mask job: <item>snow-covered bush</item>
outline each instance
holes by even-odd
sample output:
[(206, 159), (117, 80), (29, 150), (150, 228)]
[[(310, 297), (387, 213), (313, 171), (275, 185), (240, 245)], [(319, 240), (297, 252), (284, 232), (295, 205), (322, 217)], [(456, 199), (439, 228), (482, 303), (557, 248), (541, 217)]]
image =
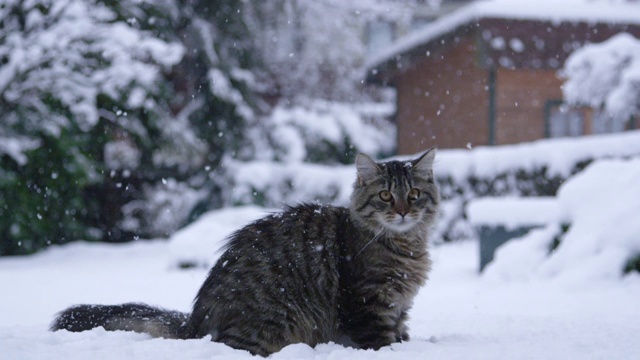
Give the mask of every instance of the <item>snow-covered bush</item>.
[[(182, 57), (183, 49), (181, 45), (160, 40), (151, 33), (140, 30), (124, 22), (114, 21), (118, 14), (97, 1), (63, 0), (44, 0), (28, 1), (8, 0), (0, 9), (0, 19), (3, 31), (0, 35), (0, 58), (3, 64), (0, 68), (0, 92), (3, 105), (0, 130), (7, 136), (15, 134), (33, 135), (40, 133), (59, 136), (64, 129), (76, 127), (86, 132), (96, 125), (100, 117), (99, 95), (118, 101), (129, 109), (141, 107), (153, 111), (153, 94), (157, 92), (160, 72), (177, 63)], [(128, 117), (124, 116), (118, 121), (130, 121)]]
[[(632, 131), (619, 134), (543, 140), (525, 144), (491, 147), (478, 147), (471, 150), (438, 150), (434, 171), (443, 196), (439, 220), (431, 239), (435, 243), (446, 241), (476, 239), (477, 235), (465, 212), (468, 202), (481, 197), (521, 197), (558, 196), (559, 190), (570, 187), (569, 182), (593, 162), (610, 161), (623, 164), (632, 162), (619, 159), (640, 158), (640, 131)], [(327, 165), (298, 162), (279, 163), (268, 160), (247, 162), (225, 161), (225, 167), (233, 183), (223, 191), (226, 204), (233, 205), (257, 204), (267, 208), (280, 209), (285, 204), (316, 201), (347, 206), (356, 174), (353, 164), (339, 165)], [(508, 220), (520, 215), (520, 224), (532, 220), (537, 224), (557, 215), (554, 226), (531, 232), (525, 246), (514, 250), (516, 261), (505, 255), (502, 261), (511, 264), (523, 263), (522, 269), (509, 268), (511, 278), (521, 278), (526, 275), (530, 265), (542, 261), (560, 240), (567, 228), (563, 226), (574, 218), (567, 215), (566, 205), (557, 210), (545, 204), (548, 198), (530, 201), (544, 203), (536, 209), (547, 213), (536, 215), (535, 219), (522, 220), (528, 213), (490, 216), (506, 221), (506, 225), (513, 224)], [(189, 244), (174, 261), (181, 263), (210, 264), (213, 245), (222, 243), (222, 237), (211, 238), (202, 237), (197, 241), (190, 235)], [(201, 233), (218, 223), (230, 223), (228, 218), (237, 215), (241, 220), (228, 227), (228, 234), (249, 219), (241, 216), (245, 211), (241, 209), (237, 211), (229, 210), (223, 219), (214, 219), (217, 215), (207, 215), (206, 219), (212, 219), (211, 225), (199, 220), (194, 228), (188, 227), (184, 231), (190, 233), (196, 229)], [(609, 195), (609, 182), (601, 178), (598, 184)], [(591, 188), (571, 198), (576, 200), (588, 193), (600, 191)], [(247, 214), (257, 217), (262, 214), (251, 207)], [(629, 259), (628, 268), (637, 267), (638, 260)], [(631, 219), (635, 214), (631, 212), (620, 218)], [(624, 181), (629, 181), (632, 175), (624, 175)], [(610, 177), (617, 177), (617, 172), (611, 172)], [(628, 202), (635, 193), (629, 192)], [(611, 186), (621, 185), (614, 181)], [(208, 247), (211, 251), (201, 252)], [(193, 252), (186, 248), (198, 249)], [(396, 159), (408, 159), (404, 156)]]
[[(175, 205), (171, 212), (178, 215), (166, 224), (166, 218), (155, 213), (156, 200), (167, 195), (160, 179), (176, 178), (177, 183), (196, 187), (196, 192), (210, 192), (212, 185), (204, 181), (210, 169), (216, 168), (226, 153), (235, 152), (244, 145), (244, 128), (253, 118), (257, 106), (251, 94), (251, 74), (244, 69), (250, 64), (249, 48), (241, 40), (248, 37), (242, 16), (236, 16), (241, 0), (179, 2), (174, 0), (135, 1), (67, 0), (7, 0), (0, 7), (0, 165), (0, 254), (31, 252), (42, 246), (79, 239), (127, 240), (136, 235), (151, 237), (165, 234), (184, 222), (185, 203), (162, 200), (162, 209)], [(124, 234), (132, 228), (122, 224), (131, 224), (134, 212), (140, 226), (131, 234)], [(137, 211), (123, 212), (126, 203)]]
[(153, 234), (159, 236), (168, 236), (186, 224), (196, 204), (204, 200), (207, 195), (206, 191), (195, 189), (187, 184), (171, 179), (164, 179), (159, 183), (154, 185), (150, 184), (144, 184), (142, 199), (131, 201), (122, 208), (124, 217), (120, 224), (121, 229), (135, 233)]
[(603, 109), (616, 121), (622, 123), (623, 127), (630, 117), (640, 113), (640, 40), (627, 33), (621, 33), (602, 43), (587, 45), (571, 54), (565, 63), (562, 73), (567, 79), (562, 88), (564, 96), (568, 103), (576, 105), (586, 105), (596, 109)]
[(27, 253), (49, 243), (60, 243), (80, 238), (101, 238), (104, 234), (92, 224), (100, 205), (96, 198), (86, 194), (87, 189), (102, 182), (102, 166), (103, 146), (113, 138), (109, 129), (120, 128), (140, 135), (148, 130), (143, 121), (155, 117), (166, 118), (166, 108), (157, 102), (162, 96), (162, 73), (180, 61), (184, 50), (180, 44), (166, 41), (125, 21), (118, 21), (119, 14), (101, 1), (59, 0), (37, 0), (29, 1), (7, 0), (0, 7), (0, 126), (0, 166), (3, 170), (0, 192), (0, 227), (2, 242), (0, 253)]
[(347, 204), (355, 174), (352, 163), (357, 153), (362, 152), (378, 158), (390, 155), (395, 147), (395, 127), (387, 119), (393, 110), (392, 106), (381, 104), (348, 104), (315, 100), (299, 106), (276, 106), (273, 112), (261, 120), (258, 126), (250, 129), (256, 151), (255, 158), (245, 161), (229, 158), (224, 163), (226, 184), (222, 184), (225, 203), (230, 205), (245, 204), (256, 204), (273, 207), (292, 202), (313, 201)]
[[(479, 197), (496, 196), (528, 197), (539, 196), (555, 196), (559, 188), (568, 178), (581, 171), (594, 160), (610, 158), (626, 158), (640, 155), (640, 131), (631, 131), (619, 134), (543, 140), (530, 143), (493, 147), (477, 147), (471, 150), (440, 150), (437, 154), (434, 173), (441, 190), (442, 202), (440, 219), (435, 230), (434, 241), (452, 241), (477, 237), (465, 214), (465, 205), (471, 200)], [(284, 203), (311, 201), (347, 205), (355, 175), (353, 165), (323, 165), (300, 162), (278, 163), (267, 159), (260, 161), (242, 162), (229, 160), (225, 162), (226, 172), (231, 178), (224, 194), (226, 204), (255, 204), (278, 208)]]
[[(588, 282), (619, 277), (625, 272), (633, 269), (640, 255), (640, 202), (633, 200), (640, 199), (640, 187), (637, 180), (640, 176), (640, 158), (625, 160), (598, 160), (563, 184), (557, 196), (561, 211), (556, 221), (519, 239), (515, 239), (499, 248), (496, 258), (485, 271), (487, 278), (505, 280), (529, 280), (539, 278), (554, 278), (558, 281), (567, 282)], [(566, 233), (562, 231), (561, 223), (570, 223)]]
[(393, 113), (393, 106), (389, 104), (351, 104), (308, 99), (304, 104), (291, 106), (277, 105), (270, 114), (253, 130), (258, 132), (257, 137), (265, 137), (262, 141), (264, 145), (260, 152), (255, 155), (257, 159), (287, 162), (340, 163), (351, 163), (358, 151), (376, 156), (390, 155), (395, 148), (395, 126), (387, 120)]
[(473, 229), (464, 215), (465, 204), (471, 199), (490, 196), (555, 196), (562, 183), (583, 169), (594, 160), (609, 158), (623, 158), (640, 155), (640, 131), (631, 131), (614, 135), (603, 135), (574, 138), (549, 139), (526, 143), (493, 147), (478, 147), (471, 150), (443, 150), (438, 153), (434, 170), (440, 187), (443, 204), (442, 218), (438, 225), (437, 231), (445, 241), (475, 237)]
[[(355, 70), (362, 59), (357, 56), (361, 50), (359, 17), (353, 17), (356, 6), (328, 0), (316, 3), (278, 1), (261, 3), (238, 0), (196, 1), (6, 0), (0, 7), (0, 213), (0, 254), (32, 252), (40, 246), (83, 238), (122, 241), (137, 235), (149, 237), (165, 235), (183, 224), (186, 218), (213, 207), (242, 201), (228, 195), (235, 184), (223, 159), (340, 163), (350, 162), (355, 151), (388, 155), (395, 137), (391, 126), (380, 119), (392, 113), (388, 106), (379, 111), (368, 106), (353, 110), (344, 105), (307, 100), (317, 98), (361, 99), (355, 91), (359, 82)], [(304, 34), (306, 46), (290, 56), (285, 41)], [(283, 100), (274, 108), (260, 97), (295, 95), (296, 102)], [(296, 26), (279, 28), (290, 20), (300, 21), (305, 33), (296, 33)], [(273, 93), (269, 88), (286, 84), (287, 91)], [(340, 17), (318, 16), (330, 10)], [(170, 188), (161, 179), (176, 179)], [(270, 52), (275, 40), (278, 57)], [(189, 201), (175, 201), (187, 193)], [(329, 40), (327, 30), (334, 34)]]

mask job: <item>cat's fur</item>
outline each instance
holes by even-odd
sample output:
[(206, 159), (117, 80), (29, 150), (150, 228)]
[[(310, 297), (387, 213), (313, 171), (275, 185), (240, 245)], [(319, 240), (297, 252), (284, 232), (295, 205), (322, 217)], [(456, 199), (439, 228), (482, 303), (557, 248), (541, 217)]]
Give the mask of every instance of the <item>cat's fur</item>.
[(191, 314), (168, 311), (141, 304), (105, 305), (81, 305), (69, 308), (58, 315), (52, 326), (52, 330), (82, 331), (101, 326), (108, 330), (130, 330), (167, 338), (197, 338), (210, 335), (212, 340), (265, 356), (294, 343), (316, 344), (347, 339), (359, 347), (376, 349), (409, 338), (406, 325), (407, 313), (420, 286), (425, 283), (430, 266), (427, 239), (428, 231), (436, 216), (439, 197), (432, 170), (435, 153), (433, 149), (414, 161), (392, 161), (378, 164), (363, 154), (356, 158), (357, 176), (349, 208), (308, 204), (291, 207), (280, 213), (272, 214), (237, 231), (230, 238), (225, 252), (212, 269), (197, 295)]

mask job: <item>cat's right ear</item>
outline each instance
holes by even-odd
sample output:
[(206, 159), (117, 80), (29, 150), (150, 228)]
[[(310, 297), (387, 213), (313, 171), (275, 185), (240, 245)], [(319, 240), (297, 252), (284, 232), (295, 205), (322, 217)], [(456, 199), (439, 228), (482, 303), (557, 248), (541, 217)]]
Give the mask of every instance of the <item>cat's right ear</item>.
[(365, 184), (366, 180), (370, 179), (376, 176), (380, 173), (380, 169), (376, 163), (371, 158), (364, 154), (359, 153), (356, 157), (355, 163), (357, 170), (357, 183), (361, 186)]

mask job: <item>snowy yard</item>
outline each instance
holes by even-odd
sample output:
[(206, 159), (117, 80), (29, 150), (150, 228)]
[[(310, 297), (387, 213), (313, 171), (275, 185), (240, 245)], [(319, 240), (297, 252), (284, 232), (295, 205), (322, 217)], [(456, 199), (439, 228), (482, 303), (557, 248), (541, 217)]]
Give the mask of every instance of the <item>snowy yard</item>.
[[(464, 44), (467, 23), (483, 18), (550, 21), (557, 30), (564, 21), (590, 25), (602, 22), (640, 27), (639, 1), (550, 0), (541, 2), (516, 0), (480, 1), (432, 23), (375, 55), (360, 38), (370, 23), (410, 25), (412, 8), (397, 8), (398, 0), (316, 1), (198, 1), (3, 0), (0, 4), (0, 304), (0, 360), (45, 359), (239, 359), (253, 356), (206, 338), (190, 340), (155, 339), (145, 334), (106, 331), (100, 328), (81, 333), (47, 330), (56, 313), (74, 304), (110, 304), (141, 302), (186, 312), (230, 232), (284, 204), (311, 201), (347, 206), (355, 176), (353, 160), (357, 152), (388, 157), (406, 136), (388, 118), (400, 112), (398, 92), (363, 87), (364, 74), (391, 57), (401, 70), (400, 55), (423, 42), (453, 31), (453, 43)], [(593, 133), (635, 128), (618, 134), (551, 139), (500, 146), (479, 146), (468, 141), (467, 148), (439, 150), (433, 169), (442, 194), (441, 219), (435, 229), (430, 253), (434, 266), (410, 313), (410, 340), (372, 352), (335, 344), (291, 345), (270, 356), (275, 359), (640, 359), (640, 137), (639, 122), (640, 40), (623, 33), (604, 43), (584, 46), (570, 34), (560, 54), (542, 59), (540, 70), (561, 71), (563, 97), (569, 106), (590, 107), (605, 125)], [(492, 262), (479, 274), (480, 246), (474, 226), (536, 226), (534, 230), (499, 247)], [(479, 34), (493, 50), (508, 50), (515, 60), (525, 48), (522, 38), (504, 39), (488, 31)], [(427, 121), (463, 121), (447, 117), (445, 103), (418, 116)], [(140, 240), (118, 245), (86, 241), (58, 245), (74, 239), (119, 241), (170, 236), (169, 240)], [(413, 88), (414, 96), (457, 96), (447, 88), (431, 92)], [(554, 46), (534, 36), (528, 46), (545, 53)], [(480, 81), (485, 92), (496, 94), (496, 76)], [(500, 67), (517, 70), (509, 58), (499, 57)], [(571, 51), (572, 55), (564, 65), (556, 60)], [(219, 7), (232, 11), (227, 15), (212, 14)], [(559, 92), (541, 103), (556, 104)], [(426, 1), (437, 8), (443, 0)]]
[[(373, 352), (352, 349), (333, 344), (321, 345), (313, 349), (305, 345), (292, 345), (273, 355), (273, 359), (360, 359), (383, 358), (399, 359), (418, 358), (443, 359), (637, 359), (640, 354), (640, 344), (637, 340), (640, 316), (640, 276), (634, 274), (621, 278), (571, 282), (542, 277), (521, 281), (504, 281), (497, 276), (478, 275), (478, 246), (475, 241), (435, 246), (431, 254), (435, 264), (430, 280), (417, 297), (411, 315), (411, 341)], [(250, 354), (205, 340), (175, 340), (153, 339), (146, 335), (121, 332), (113, 333), (98, 329), (83, 333), (48, 332), (48, 325), (57, 311), (76, 303), (118, 303), (132, 301), (143, 302), (186, 311), (206, 274), (203, 267), (180, 271), (174, 262), (181, 243), (187, 245), (189, 240), (168, 242), (161, 240), (118, 245), (76, 243), (50, 249), (34, 256), (0, 259), (0, 282), (3, 286), (3, 294), (0, 298), (0, 359), (210, 359), (250, 358)], [(182, 232), (182, 237), (199, 237), (214, 228), (215, 219), (234, 219), (239, 223), (261, 215), (265, 209), (247, 208), (232, 212), (212, 213), (207, 225), (201, 222)], [(211, 238), (222, 239), (224, 234), (208, 233)], [(210, 249), (213, 257), (219, 241)]]
[[(565, 174), (578, 159), (596, 159), (587, 168), (564, 181), (555, 197), (543, 201), (553, 203), (555, 210), (539, 216), (540, 207), (510, 209), (532, 201), (514, 201), (516, 194), (476, 202), (475, 210), (466, 212), (471, 221), (512, 225), (519, 221), (542, 221), (541, 227), (500, 247), (493, 262), (479, 275), (479, 245), (476, 239), (432, 246), (433, 271), (427, 284), (418, 295), (410, 315), (410, 341), (375, 351), (363, 351), (332, 344), (321, 344), (314, 349), (302, 344), (292, 345), (271, 356), (276, 359), (398, 359), (419, 358), (442, 359), (639, 359), (640, 349), (637, 334), (640, 329), (640, 273), (634, 272), (624, 275), (621, 269), (640, 257), (640, 201), (640, 159), (636, 156), (640, 132), (629, 132), (624, 134), (568, 140), (543, 141), (514, 146), (441, 151), (435, 173), (462, 179), (473, 173), (491, 176), (514, 166), (536, 166), (547, 163), (552, 173)], [(0, 359), (210, 359), (250, 358), (250, 354), (205, 339), (191, 340), (152, 339), (149, 335), (121, 332), (107, 332), (101, 328), (82, 333), (49, 332), (48, 327), (55, 314), (68, 306), (81, 303), (112, 304), (127, 302), (142, 302), (187, 312), (209, 268), (218, 258), (226, 236), (243, 225), (275, 210), (254, 206), (245, 206), (209, 212), (167, 240), (140, 241), (119, 245), (77, 242), (62, 246), (53, 246), (33, 256), (0, 258), (0, 350)], [(332, 170), (324, 181), (348, 186), (353, 180), (354, 171), (350, 165)], [(308, 177), (321, 169), (300, 167), (295, 174)], [(299, 188), (301, 198), (313, 198), (311, 189)]]

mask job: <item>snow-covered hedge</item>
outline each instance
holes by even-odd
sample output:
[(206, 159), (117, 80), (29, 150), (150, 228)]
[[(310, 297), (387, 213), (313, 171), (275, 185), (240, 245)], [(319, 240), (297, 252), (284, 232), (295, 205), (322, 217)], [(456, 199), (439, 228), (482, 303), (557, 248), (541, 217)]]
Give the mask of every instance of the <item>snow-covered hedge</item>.
[[(436, 230), (436, 241), (450, 241), (475, 237), (475, 233), (464, 212), (466, 203), (475, 198), (491, 196), (555, 196), (559, 188), (566, 179), (584, 169), (588, 164), (597, 159), (614, 158), (626, 158), (640, 155), (640, 131), (631, 131), (619, 134), (545, 140), (514, 145), (491, 147), (478, 147), (471, 150), (440, 150), (436, 156), (435, 172), (443, 201), (440, 221)], [(232, 179), (232, 190), (226, 193), (226, 203), (230, 205), (245, 204), (257, 204), (270, 207), (280, 207), (284, 203), (294, 203), (309, 201), (347, 205), (355, 175), (354, 165), (325, 165), (296, 162), (281, 163), (269, 161), (240, 162), (228, 161), (226, 166)]]
[(560, 221), (560, 216), (559, 205), (555, 197), (483, 197), (469, 202), (466, 207), (466, 216), (474, 227), (492, 227), (490, 228), (502, 227), (509, 231), (524, 227), (535, 227), (545, 225), (551, 222)]
[[(520, 145), (478, 148), (471, 150), (442, 150), (437, 154), (435, 172), (444, 193), (441, 217), (432, 240), (437, 243), (448, 240), (476, 238), (476, 234), (464, 211), (470, 201), (483, 204), (479, 210), (493, 207), (492, 202), (475, 200), (487, 196), (502, 196), (497, 201), (524, 202), (516, 197), (546, 196), (529, 202), (546, 213), (535, 217), (534, 222), (549, 224), (533, 231), (521, 239), (499, 249), (497, 260), (486, 271), (488, 279), (516, 279), (553, 275), (557, 270), (570, 278), (585, 268), (586, 276), (618, 276), (624, 268), (628, 270), (637, 269), (640, 262), (640, 201), (640, 188), (637, 181), (640, 177), (640, 130), (619, 134), (567, 139), (545, 140)], [(355, 175), (354, 165), (314, 165), (298, 162), (286, 164), (265, 161), (229, 165), (238, 182), (229, 196), (240, 204), (257, 203), (277, 210), (285, 203), (312, 201), (347, 205)], [(172, 241), (177, 249), (171, 260), (175, 266), (210, 265), (217, 258), (216, 251), (224, 242), (224, 236), (211, 237), (213, 229), (224, 227), (227, 235), (248, 222), (265, 214), (264, 207), (239, 207), (207, 214), (199, 221), (174, 235)], [(509, 226), (511, 220), (522, 223), (530, 213), (480, 214), (472, 214), (479, 223), (498, 219)], [(546, 185), (537, 190), (538, 183)]]
[(438, 233), (444, 241), (463, 239), (476, 236), (464, 213), (465, 204), (471, 199), (490, 196), (555, 196), (559, 188), (566, 179), (582, 170), (594, 160), (609, 158), (626, 158), (640, 155), (640, 130), (616, 134), (544, 140), (521, 144), (493, 147), (479, 147), (472, 150), (447, 150), (439, 152), (435, 166), (435, 172), (440, 186), (443, 203), (442, 219), (438, 225)]
[(252, 129), (256, 155), (249, 161), (227, 158), (224, 163), (225, 173), (222, 185), (225, 205), (254, 204), (276, 208), (284, 203), (308, 201), (320, 201), (326, 203), (347, 204), (355, 176), (352, 163), (357, 153), (361, 152), (380, 157), (388, 156), (395, 148), (395, 127), (386, 119), (395, 111), (391, 104), (376, 103), (348, 104), (318, 100), (311, 100), (302, 106), (277, 105), (270, 115), (264, 118), (258, 126)]
[(395, 112), (395, 107), (390, 103), (346, 103), (316, 99), (307, 99), (291, 105), (284, 102), (276, 105), (270, 113), (262, 118), (254, 128), (249, 130), (255, 152), (251, 158), (261, 161), (270, 161), (290, 163), (308, 162), (313, 163), (334, 163), (338, 162), (346, 164), (352, 162), (357, 151), (382, 156), (391, 154), (395, 148), (395, 127), (388, 119)]

